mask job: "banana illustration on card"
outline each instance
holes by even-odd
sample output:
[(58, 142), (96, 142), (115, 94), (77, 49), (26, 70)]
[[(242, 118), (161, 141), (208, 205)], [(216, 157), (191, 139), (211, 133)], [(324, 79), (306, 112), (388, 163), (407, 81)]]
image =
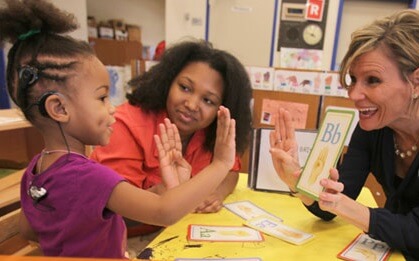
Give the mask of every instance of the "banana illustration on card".
[(288, 237), (291, 237), (296, 239), (300, 239), (304, 236), (302, 235), (304, 234), (296, 232), (289, 230), (279, 227), (275, 229), (277, 230), (277, 231)]
[(355, 250), (354, 251), (359, 253), (364, 256), (365, 259), (363, 259), (367, 261), (372, 260), (378, 260), (376, 254), (372, 251), (367, 249), (361, 248), (355, 248)]
[(240, 230), (233, 230), (231, 231), (218, 231), (218, 234), (224, 236), (229, 236), (242, 237), (246, 237), (251, 235), (248, 232)]
[(316, 181), (322, 172), (324, 168), (329, 151), (329, 148), (326, 146), (322, 148), (318, 156), (313, 165), (313, 168), (311, 174), (308, 179), (308, 183), (311, 185), (313, 185)]

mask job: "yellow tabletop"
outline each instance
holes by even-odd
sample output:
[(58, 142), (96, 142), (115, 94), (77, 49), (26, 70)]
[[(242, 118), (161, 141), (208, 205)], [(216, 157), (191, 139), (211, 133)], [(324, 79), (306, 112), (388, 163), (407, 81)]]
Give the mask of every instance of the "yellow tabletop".
[[(261, 242), (199, 242), (187, 240), (187, 229), (189, 224), (212, 225), (231, 225), (235, 226), (243, 224), (243, 219), (224, 208), (220, 212), (211, 214), (189, 214), (174, 225), (164, 229), (147, 247), (152, 249), (152, 260), (173, 260), (177, 258), (241, 258), (258, 257), (264, 260), (336, 260), (338, 254), (359, 234), (363, 231), (339, 218), (329, 222), (323, 221), (309, 213), (299, 200), (287, 194), (283, 194), (253, 191), (247, 187), (247, 174), (240, 174), (239, 184), (233, 193), (227, 198), (225, 202), (248, 200), (271, 213), (283, 219), (284, 224), (314, 235), (314, 239), (302, 245), (297, 246), (264, 234), (265, 241)], [(367, 206), (376, 207), (376, 203), (368, 188), (363, 188), (358, 201)], [(395, 252), (390, 255), (390, 260), (405, 260), (399, 252)]]

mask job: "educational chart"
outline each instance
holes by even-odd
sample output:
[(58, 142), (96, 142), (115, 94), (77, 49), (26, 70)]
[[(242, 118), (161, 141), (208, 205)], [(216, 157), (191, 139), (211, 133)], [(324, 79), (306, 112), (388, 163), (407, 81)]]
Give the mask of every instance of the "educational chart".
[(319, 181), (323, 178), (327, 178), (329, 175), (330, 168), (334, 167), (338, 160), (354, 117), (354, 110), (328, 110), (317, 135), (312, 149), (309, 155), (306, 163), (301, 174), (296, 187), (298, 191), (317, 200), (323, 188)]
[(322, 95), (343, 97), (347, 97), (347, 91), (343, 88), (339, 82), (339, 72), (313, 71), (309, 71), (278, 69), (275, 71), (273, 89), (279, 91), (309, 94)]
[(251, 68), (250, 66), (245, 68), (247, 72), (253, 89), (269, 90), (273, 89), (275, 68), (271, 67), (256, 67), (252, 66)]

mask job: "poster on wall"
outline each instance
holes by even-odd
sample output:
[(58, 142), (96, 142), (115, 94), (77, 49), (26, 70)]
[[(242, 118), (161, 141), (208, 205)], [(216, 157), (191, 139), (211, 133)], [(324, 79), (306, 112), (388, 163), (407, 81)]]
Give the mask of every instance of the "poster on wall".
[(308, 94), (323, 95), (343, 97), (347, 97), (347, 91), (343, 88), (339, 82), (339, 74), (336, 72), (314, 71), (286, 70), (288, 69), (276, 69), (274, 77), (274, 90)]
[(301, 49), (299, 48), (288, 48), (282, 47), (280, 54), (280, 67), (298, 69), (306, 69), (319, 70), (322, 68), (323, 52), (322, 50)]
[(274, 115), (277, 114), (280, 108), (283, 108), (290, 112), (294, 126), (295, 128), (300, 129), (305, 129), (307, 120), (309, 106), (308, 104), (292, 102), (288, 102), (277, 100), (263, 99), (262, 103), (261, 118), (261, 124), (273, 125), (275, 124), (274, 119)]
[(248, 66), (250, 67), (246, 67), (247, 72), (253, 89), (269, 90), (273, 89), (275, 68), (269, 67), (252, 67)]

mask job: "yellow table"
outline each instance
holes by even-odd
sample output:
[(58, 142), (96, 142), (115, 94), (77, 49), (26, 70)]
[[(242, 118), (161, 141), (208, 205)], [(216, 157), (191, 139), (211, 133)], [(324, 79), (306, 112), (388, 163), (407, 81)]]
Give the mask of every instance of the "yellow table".
[[(243, 219), (224, 208), (220, 212), (211, 214), (189, 214), (174, 225), (164, 229), (147, 247), (152, 249), (152, 260), (173, 260), (177, 258), (235, 258), (258, 257), (265, 261), (270, 260), (337, 260), (336, 255), (348, 245), (362, 231), (338, 217), (329, 222), (323, 221), (309, 213), (298, 199), (286, 194), (259, 192), (247, 188), (247, 174), (240, 174), (239, 184), (234, 192), (227, 198), (225, 202), (248, 200), (271, 213), (283, 219), (285, 224), (309, 233), (314, 234), (314, 239), (302, 245), (297, 246), (264, 234), (265, 241), (256, 243), (228, 242), (205, 242), (187, 241), (187, 229), (189, 224), (213, 225), (243, 225)], [(372, 207), (377, 207), (376, 203), (368, 188), (363, 188), (358, 201)], [(395, 252), (391, 255), (390, 260), (405, 260), (399, 252)]]

